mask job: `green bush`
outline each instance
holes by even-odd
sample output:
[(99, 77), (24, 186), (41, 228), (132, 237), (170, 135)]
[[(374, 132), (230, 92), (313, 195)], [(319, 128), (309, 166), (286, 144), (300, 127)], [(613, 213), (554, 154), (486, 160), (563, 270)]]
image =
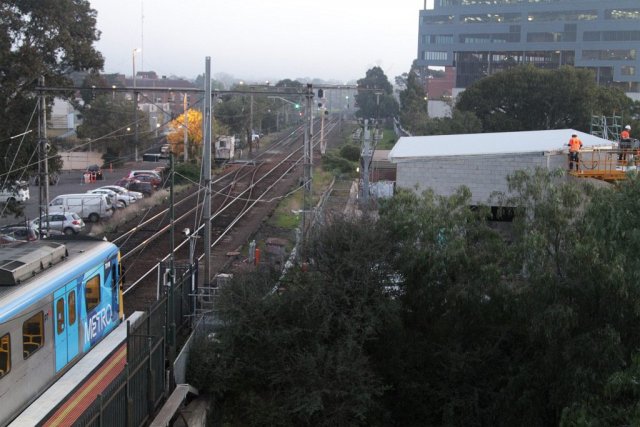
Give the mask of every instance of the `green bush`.
[(334, 173), (334, 174), (351, 173), (355, 172), (357, 166), (356, 162), (352, 162), (348, 160), (333, 153), (329, 152), (323, 156), (323, 167), (328, 170)]
[(340, 149), (340, 156), (350, 161), (355, 162), (359, 161), (360, 155), (360, 150), (359, 146), (351, 144), (345, 144)]
[(200, 164), (186, 163), (182, 163), (175, 166), (175, 179), (174, 177), (175, 184), (184, 184), (188, 183), (199, 182), (201, 169)]

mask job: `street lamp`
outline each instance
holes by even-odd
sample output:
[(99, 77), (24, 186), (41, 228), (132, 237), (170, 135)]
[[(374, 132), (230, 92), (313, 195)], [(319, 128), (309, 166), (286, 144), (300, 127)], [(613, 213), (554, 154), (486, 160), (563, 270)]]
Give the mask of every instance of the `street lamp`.
[(136, 81), (135, 59), (135, 55), (137, 52), (141, 52), (141, 48), (137, 48), (132, 51), (133, 76), (133, 84), (134, 92), (133, 90), (134, 112), (134, 120), (135, 132), (134, 147), (135, 151), (134, 154), (136, 163), (138, 160), (138, 113), (137, 100)]
[(133, 87), (136, 88), (136, 72), (135, 59), (136, 53), (142, 52), (140, 48), (134, 48), (132, 52), (132, 56), (133, 74)]

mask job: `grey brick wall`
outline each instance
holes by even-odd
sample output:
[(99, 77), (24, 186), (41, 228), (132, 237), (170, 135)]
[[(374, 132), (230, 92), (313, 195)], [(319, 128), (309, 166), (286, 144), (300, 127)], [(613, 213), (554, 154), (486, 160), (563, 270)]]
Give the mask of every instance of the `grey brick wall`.
[(428, 158), (399, 162), (397, 166), (397, 176), (396, 183), (397, 187), (409, 189), (419, 194), (431, 187), (438, 195), (450, 195), (460, 186), (465, 185), (471, 190), (473, 202), (486, 204), (491, 194), (496, 191), (507, 192), (506, 176), (518, 170), (542, 167), (551, 170), (558, 168), (567, 168), (567, 153), (545, 154), (537, 152), (516, 155), (512, 154), (484, 156), (465, 156)]

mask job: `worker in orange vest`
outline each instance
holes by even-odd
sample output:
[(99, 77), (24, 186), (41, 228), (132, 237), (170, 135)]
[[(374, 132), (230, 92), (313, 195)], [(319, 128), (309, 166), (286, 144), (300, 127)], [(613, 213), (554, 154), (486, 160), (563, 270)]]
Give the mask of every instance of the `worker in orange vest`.
[(581, 141), (576, 134), (572, 134), (572, 136), (568, 144), (569, 148), (569, 169), (572, 170), (575, 162), (575, 168), (577, 172), (579, 169), (579, 151), (583, 145)]
[(626, 160), (627, 152), (631, 147), (631, 142), (630, 132), (631, 128), (630, 125), (626, 125), (620, 135), (620, 150), (618, 160)]

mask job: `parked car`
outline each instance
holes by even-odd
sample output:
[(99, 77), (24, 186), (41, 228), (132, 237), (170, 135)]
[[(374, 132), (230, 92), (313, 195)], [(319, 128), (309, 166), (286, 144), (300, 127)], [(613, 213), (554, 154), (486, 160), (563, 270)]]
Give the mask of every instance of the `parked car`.
[(18, 242), (19, 240), (9, 235), (0, 234), (0, 245), (3, 245)]
[(10, 225), (0, 228), (0, 234), (12, 237), (17, 240), (22, 241), (33, 241), (38, 240), (38, 228), (23, 224), (16, 224), (14, 225)]
[[(49, 174), (49, 185), (57, 185), (59, 181), (60, 177), (59, 174), (54, 172)], [(40, 181), (39, 175), (36, 175), (34, 179), (34, 185), (39, 185), (39, 179)]]
[(131, 191), (139, 192), (143, 194), (148, 197), (148, 196), (152, 195), (155, 190), (155, 188), (151, 183), (147, 182), (143, 182), (137, 179), (133, 179), (123, 178), (123, 179), (116, 181), (115, 185), (121, 186)]
[(120, 194), (114, 190), (103, 188), (96, 188), (98, 189), (88, 190), (87, 193), (94, 194), (104, 194), (108, 195), (111, 199), (112, 204), (119, 208), (124, 208), (137, 201), (135, 198), (129, 195), (125, 194)]
[(109, 185), (100, 187), (98, 188), (102, 189), (106, 189), (114, 191), (120, 194), (123, 194), (128, 195), (136, 199), (137, 200), (144, 198), (144, 194), (140, 192), (129, 190), (121, 186), (115, 185)]
[(68, 212), (76, 212), (82, 219), (87, 219), (92, 222), (97, 222), (101, 219), (107, 219), (111, 217), (113, 213), (113, 206), (108, 196), (104, 194), (93, 194), (86, 193), (82, 194), (67, 194), (58, 196), (49, 203), (49, 213)]
[(145, 182), (151, 184), (155, 190), (161, 187), (162, 181), (154, 175), (148, 174), (138, 174), (134, 179), (141, 182)]
[(49, 230), (54, 230), (62, 232), (66, 235), (70, 235), (77, 234), (85, 228), (85, 224), (81, 217), (76, 212), (65, 212), (61, 213), (49, 214), (48, 217), (43, 217), (42, 222), (43, 226), (40, 228), (40, 218), (37, 218), (30, 221), (29, 224), (36, 228), (45, 229), (48, 221)]
[(95, 174), (95, 179), (98, 180), (102, 180), (104, 179), (103, 172), (100, 166), (94, 164), (87, 167), (84, 173), (87, 174)]
[(30, 193), (29, 189), (28, 182), (24, 181), (14, 181), (14, 182), (0, 189), (0, 203), (24, 203), (30, 199)]
[(154, 176), (159, 180), (161, 180), (161, 175), (158, 171), (154, 170), (131, 170), (127, 176), (127, 178), (137, 178), (138, 175), (150, 175)]

